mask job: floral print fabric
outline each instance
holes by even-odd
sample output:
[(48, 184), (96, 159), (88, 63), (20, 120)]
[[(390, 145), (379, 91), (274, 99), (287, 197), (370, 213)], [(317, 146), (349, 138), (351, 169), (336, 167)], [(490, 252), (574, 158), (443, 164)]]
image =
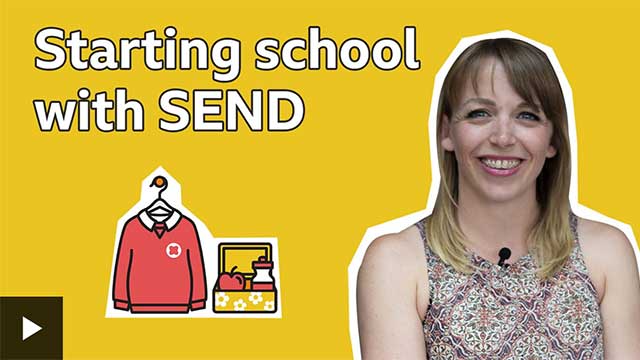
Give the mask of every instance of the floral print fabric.
[(525, 255), (505, 269), (474, 254), (471, 255), (471, 261), (478, 269), (472, 274), (458, 273), (433, 253), (427, 245), (423, 221), (416, 223), (424, 243), (429, 276), (430, 303), (423, 324), (428, 357), (433, 360), (448, 359), (582, 359), (603, 359), (603, 328), (595, 289), (589, 278), (577, 237), (576, 226), (577, 218), (571, 213), (571, 226), (575, 241), (573, 250), (565, 266), (550, 279), (542, 281), (537, 280), (535, 262), (531, 255)]

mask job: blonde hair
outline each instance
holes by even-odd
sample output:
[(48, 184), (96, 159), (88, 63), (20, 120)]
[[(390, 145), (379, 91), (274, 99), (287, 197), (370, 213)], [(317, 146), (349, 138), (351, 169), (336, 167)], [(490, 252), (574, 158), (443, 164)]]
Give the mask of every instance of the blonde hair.
[(458, 181), (458, 170), (455, 154), (444, 150), (441, 145), (443, 116), (452, 117), (453, 109), (458, 105), (463, 88), (470, 79), (473, 87), (477, 90), (477, 80), (479, 72), (487, 59), (495, 59), (502, 64), (514, 90), (528, 103), (539, 102), (542, 110), (553, 126), (552, 144), (557, 151), (555, 156), (547, 159), (536, 181), (536, 199), (540, 209), (539, 216), (529, 233), (528, 245), (538, 265), (538, 276), (543, 279), (551, 277), (564, 265), (572, 250), (574, 241), (569, 222), (570, 205), (568, 200), (571, 171), (571, 161), (566, 109), (561, 87), (553, 68), (544, 52), (526, 42), (514, 39), (501, 38), (480, 41), (470, 46), (457, 58), (446, 77), (440, 95), (437, 118), (437, 136), (438, 156), (441, 179), (439, 190), (432, 215), (427, 219), (425, 226), (429, 246), (443, 261), (461, 272), (470, 273), (474, 270), (465, 247), (465, 237), (457, 221)]

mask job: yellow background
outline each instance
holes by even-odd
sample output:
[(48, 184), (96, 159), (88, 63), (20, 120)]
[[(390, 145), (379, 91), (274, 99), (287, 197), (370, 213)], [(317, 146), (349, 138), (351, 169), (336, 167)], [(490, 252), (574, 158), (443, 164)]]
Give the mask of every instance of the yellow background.
[[(553, 47), (573, 88), (579, 141), (579, 182), (581, 203), (636, 227), (640, 225), (640, 193), (637, 186), (637, 140), (640, 133), (638, 43), (640, 10), (616, 1), (552, 8), (558, 1), (535, 1), (536, 6), (518, 5), (513, 1), (463, 1), (381, 5), (323, 1), (304, 6), (301, 0), (269, 7), (246, 4), (239, 7), (207, 1), (200, 4), (120, 1), (45, 2), (3, 1), (1, 28), (1, 128), (0, 295), (64, 295), (65, 359), (162, 358), (296, 359), (300, 358), (351, 358), (348, 324), (347, 267), (367, 227), (425, 208), (430, 181), (427, 120), (434, 75), (461, 37), (508, 29)], [(206, 223), (215, 237), (278, 236), (283, 312), (283, 319), (104, 319), (116, 221), (138, 200), (140, 181), (160, 165), (183, 184), (183, 204)], [(211, 82), (209, 71), (150, 71), (141, 67), (139, 54), (135, 56), (134, 71), (73, 71), (68, 66), (52, 73), (34, 69), (34, 35), (42, 27), (57, 26), (68, 32), (81, 28), (85, 37), (141, 37), (145, 31), (175, 25), (179, 37), (201, 37), (211, 42), (223, 36), (242, 40), (243, 58), (241, 77), (227, 85)], [(252, 133), (240, 122), (238, 133), (168, 133), (158, 130), (158, 95), (173, 86), (189, 90), (195, 88), (237, 88), (246, 96), (250, 89), (288, 88), (296, 90), (305, 100), (306, 116), (300, 128), (286, 133)], [(262, 37), (305, 37), (309, 25), (321, 26), (322, 34), (339, 42), (356, 35), (372, 43), (383, 36), (402, 40), (403, 26), (416, 25), (421, 71), (381, 71), (370, 65), (364, 71), (292, 71), (282, 68), (271, 72), (253, 71), (253, 44)], [(121, 133), (40, 133), (31, 101), (72, 99), (83, 85), (94, 93), (122, 86), (145, 105), (146, 131)]]

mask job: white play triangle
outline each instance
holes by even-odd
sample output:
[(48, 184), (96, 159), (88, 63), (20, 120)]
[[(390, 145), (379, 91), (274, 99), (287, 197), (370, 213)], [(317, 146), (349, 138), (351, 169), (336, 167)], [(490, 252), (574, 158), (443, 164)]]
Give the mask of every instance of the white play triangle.
[(43, 329), (42, 328), (42, 327), (36, 324), (29, 319), (23, 316), (22, 319), (22, 339), (23, 341)]

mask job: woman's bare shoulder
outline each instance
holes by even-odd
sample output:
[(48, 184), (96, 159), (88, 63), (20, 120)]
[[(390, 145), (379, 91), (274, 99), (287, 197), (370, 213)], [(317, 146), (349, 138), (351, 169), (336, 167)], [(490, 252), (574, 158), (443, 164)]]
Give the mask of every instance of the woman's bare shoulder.
[(633, 248), (631, 242), (621, 230), (614, 226), (600, 222), (583, 218), (578, 218), (578, 230), (579, 240), (581, 245), (585, 251), (589, 252), (594, 256), (601, 261), (609, 261), (624, 256), (634, 255)]
[(607, 278), (615, 276), (616, 272), (621, 270), (630, 271), (634, 271), (636, 261), (634, 251), (631, 242), (621, 230), (614, 226), (600, 222), (583, 218), (578, 218), (578, 235), (584, 258), (590, 276), (595, 286), (601, 301), (605, 293)]
[(640, 352), (640, 344), (637, 340), (640, 336), (640, 281), (634, 248), (627, 236), (619, 229), (611, 225), (584, 219), (579, 219), (578, 230), (585, 261), (591, 276), (592, 267), (602, 274), (602, 286), (599, 292), (600, 308), (604, 329), (604, 340), (605, 358), (625, 359), (632, 358)]
[[(423, 241), (417, 226), (411, 226), (400, 232), (381, 236), (375, 239), (369, 246), (365, 254), (359, 273), (359, 282), (366, 282), (373, 281), (379, 285), (388, 282), (385, 290), (400, 293), (411, 293), (417, 312), (422, 315), (428, 304), (428, 280)], [(418, 291), (418, 289), (425, 289), (425, 291)]]
[(412, 226), (400, 232), (381, 236), (371, 243), (366, 252), (358, 274), (356, 297), (360, 342), (363, 358), (398, 359), (425, 359), (426, 353), (422, 323), (427, 305), (424, 300), (429, 298), (422, 289), (428, 289), (425, 282), (426, 274), (426, 266), (421, 236), (416, 226)]
[(365, 254), (365, 260), (380, 262), (399, 262), (406, 263), (407, 259), (416, 256), (416, 250), (424, 251), (419, 231), (416, 226), (411, 226), (397, 233), (383, 235), (375, 239), (369, 246)]
[(426, 267), (424, 259), (424, 249), (421, 236), (416, 226), (411, 226), (398, 233), (389, 234), (378, 237), (370, 244), (365, 254), (362, 265), (361, 271), (380, 272), (393, 275), (400, 275), (404, 278), (410, 277), (415, 279), (418, 274), (421, 267)]

